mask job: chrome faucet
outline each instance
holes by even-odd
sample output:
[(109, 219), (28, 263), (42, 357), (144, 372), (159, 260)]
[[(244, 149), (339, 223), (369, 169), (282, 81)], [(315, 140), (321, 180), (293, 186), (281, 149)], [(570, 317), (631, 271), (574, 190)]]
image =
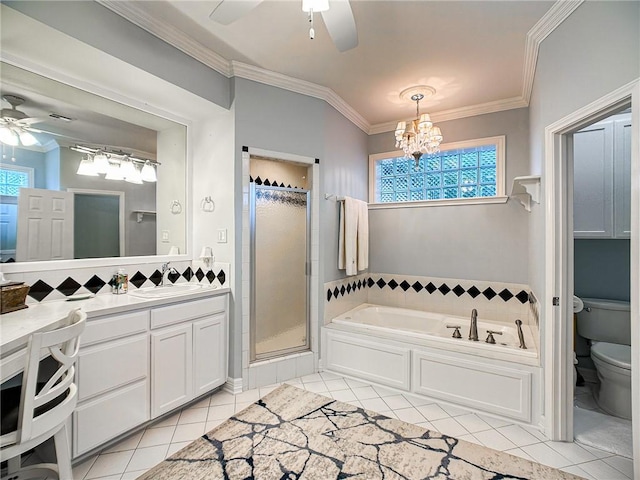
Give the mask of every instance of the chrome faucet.
[(476, 341), (478, 341), (477, 322), (477, 317), (478, 313), (476, 309), (474, 308), (471, 313), (471, 319), (469, 335), (469, 340)]
[(171, 262), (167, 262), (162, 265), (161, 276), (161, 281), (159, 285), (160, 287), (164, 286), (165, 275), (168, 273), (176, 273), (177, 275), (177, 271), (173, 267), (169, 267), (170, 263)]

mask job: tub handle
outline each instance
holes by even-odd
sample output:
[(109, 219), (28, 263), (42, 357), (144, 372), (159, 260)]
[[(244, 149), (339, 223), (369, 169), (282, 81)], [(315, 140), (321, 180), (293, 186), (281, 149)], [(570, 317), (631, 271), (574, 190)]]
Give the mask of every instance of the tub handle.
[(488, 335), (485, 341), (490, 344), (495, 344), (496, 342), (494, 336), (493, 337), (494, 334), (501, 335), (504, 333), (500, 331), (495, 331), (487, 330), (487, 333)]
[(462, 338), (460, 331), (461, 326), (450, 325), (446, 325), (446, 328), (451, 328), (455, 329), (452, 336), (454, 338)]

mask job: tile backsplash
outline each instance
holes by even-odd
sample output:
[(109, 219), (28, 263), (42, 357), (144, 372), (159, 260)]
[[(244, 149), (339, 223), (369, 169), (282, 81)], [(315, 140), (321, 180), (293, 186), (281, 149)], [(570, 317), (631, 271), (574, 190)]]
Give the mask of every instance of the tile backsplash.
[[(123, 268), (129, 276), (129, 290), (157, 285), (161, 282), (160, 264), (155, 263), (119, 266), (93, 267), (31, 272), (12, 274), (5, 274), (8, 279), (23, 282), (30, 286), (26, 304), (32, 304), (44, 301), (59, 300), (75, 294), (89, 293), (96, 294), (111, 294), (111, 279), (119, 268)], [(229, 283), (230, 264), (226, 263), (215, 262), (210, 270), (195, 266), (189, 261), (180, 262), (175, 261), (170, 263), (177, 273), (168, 273), (165, 281), (176, 284), (189, 282), (194, 283), (214, 284), (220, 287), (227, 287)]]
[(518, 318), (528, 324), (530, 320), (530, 291), (528, 285), (508, 283), (432, 277), (369, 273), (325, 283), (325, 307), (324, 324), (328, 323), (333, 318), (363, 303), (367, 303), (463, 316), (468, 316), (474, 307), (478, 310), (479, 317), (501, 322), (511, 322)]

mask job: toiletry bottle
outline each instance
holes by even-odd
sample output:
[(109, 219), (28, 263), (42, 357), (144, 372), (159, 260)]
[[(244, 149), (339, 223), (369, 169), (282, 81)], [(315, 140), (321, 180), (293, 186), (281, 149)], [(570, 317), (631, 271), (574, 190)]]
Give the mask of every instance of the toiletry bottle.
[(124, 269), (119, 269), (118, 272), (118, 287), (119, 292), (117, 293), (127, 293), (128, 291), (128, 274), (126, 274)]

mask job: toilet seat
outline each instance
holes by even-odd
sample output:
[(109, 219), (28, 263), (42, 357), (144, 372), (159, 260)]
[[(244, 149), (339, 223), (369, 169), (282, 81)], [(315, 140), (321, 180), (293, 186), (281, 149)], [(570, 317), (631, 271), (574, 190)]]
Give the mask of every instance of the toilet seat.
[(594, 342), (591, 347), (591, 355), (601, 361), (611, 366), (631, 371), (631, 347), (627, 345), (614, 344), (605, 342)]

